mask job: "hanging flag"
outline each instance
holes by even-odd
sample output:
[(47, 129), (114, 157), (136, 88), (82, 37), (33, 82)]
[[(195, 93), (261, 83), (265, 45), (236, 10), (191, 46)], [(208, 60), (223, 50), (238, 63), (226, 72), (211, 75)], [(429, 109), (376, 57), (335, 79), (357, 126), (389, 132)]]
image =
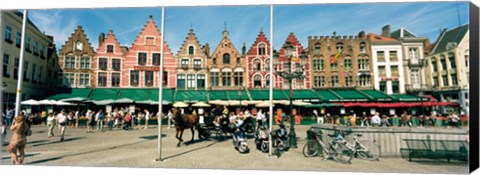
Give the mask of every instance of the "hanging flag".
[(341, 51), (337, 52), (334, 56), (333, 55), (330, 59), (331, 64), (332, 64), (336, 63), (338, 59), (342, 52), (343, 51)]

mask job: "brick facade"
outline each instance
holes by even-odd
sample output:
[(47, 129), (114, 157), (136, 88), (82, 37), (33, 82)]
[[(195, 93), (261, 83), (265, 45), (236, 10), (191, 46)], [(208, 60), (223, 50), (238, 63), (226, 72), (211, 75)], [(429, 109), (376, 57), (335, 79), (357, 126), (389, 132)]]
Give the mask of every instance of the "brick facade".
[[(300, 57), (304, 49), (303, 47), (294, 34), (295, 33), (290, 33), (286, 40), (280, 49), (278, 53), (278, 61), (276, 65), (274, 65), (276, 71), (288, 71), (288, 66), (286, 66), (288, 63), (288, 58), (284, 47), (289, 43), (293, 48), (292, 52), (292, 56), (300, 59)], [(310, 77), (311, 79), (310, 70), (310, 63), (309, 58), (306, 58), (305, 63), (304, 71), (305, 79), (297, 79), (293, 80), (292, 87), (294, 89), (309, 89), (311, 86)], [(279, 76), (274, 76), (274, 88), (289, 89), (288, 80), (285, 80)], [(292, 63), (291, 65), (292, 73), (296, 69), (295, 64)]]
[(261, 30), (256, 39), (252, 45), (247, 53), (246, 57), (247, 79), (247, 88), (265, 88), (269, 86), (269, 68), (270, 52), (271, 46), (270, 48), (270, 43), (262, 31)]
[(207, 54), (199, 42), (192, 29), (190, 29), (188, 35), (183, 43), (180, 48), (176, 56), (176, 61), (177, 89), (205, 89), (209, 87), (207, 79), (208, 74), (207, 59)]
[[(151, 16), (148, 21), (141, 31), (125, 56), (123, 63), (121, 81), (121, 87), (158, 87), (159, 83), (159, 60), (154, 64), (154, 54), (160, 54), (161, 38), (160, 40), (161, 35)], [(172, 88), (176, 86), (175, 63), (175, 59), (165, 40), (164, 43), (164, 71), (166, 72), (164, 82), (164, 88)], [(153, 80), (150, 81), (147, 79), (146, 72), (153, 71)], [(131, 77), (131, 71), (135, 70), (138, 70), (139, 75), (135, 77)], [(146, 58), (144, 63), (139, 62), (140, 57)]]
[[(225, 29), (222, 33), (223, 37), (212, 54), (208, 61), (209, 71), (208, 82), (210, 82), (210, 87), (213, 89), (237, 89), (242, 86), (246, 86), (246, 79), (245, 66), (246, 64), (245, 59), (238, 51), (233, 44), (229, 38), (229, 32)], [(212, 75), (218, 73), (218, 83)], [(235, 78), (236, 73), (239, 77)]]
[[(99, 41), (99, 46), (97, 50), (94, 58), (92, 62), (92, 69), (94, 73), (92, 75), (92, 87), (120, 87), (120, 82), (124, 81), (128, 81), (128, 79), (122, 79), (121, 77), (119, 82), (117, 82), (117, 79), (113, 79), (114, 75), (121, 75), (122, 65), (124, 58), (124, 54), (117, 39), (115, 37), (112, 30), (110, 30), (106, 38), (105, 38), (103, 33), (100, 34)], [(105, 74), (105, 79), (99, 82), (99, 77), (101, 74)], [(114, 61), (120, 61), (118, 68), (116, 63), (114, 66)]]
[[(62, 83), (61, 85), (74, 88), (90, 87), (92, 75), (91, 63), (95, 55), (95, 52), (82, 28), (82, 26), (78, 26), (72, 34), (59, 51), (58, 57), (59, 59), (59, 65), (63, 73), (62, 77)], [(80, 81), (80, 74), (88, 75), (88, 79), (82, 79), (85, 81)], [(67, 66), (65, 63), (65, 58), (69, 59)], [(66, 78), (70, 79), (72, 81), (67, 81)], [(73, 63), (71, 58), (75, 58)], [(85, 64), (81, 64), (82, 61)], [(71, 76), (71, 75), (73, 75), (73, 80)]]
[[(356, 88), (373, 88), (373, 70), (371, 54), (371, 44), (364, 33), (360, 32), (358, 36), (320, 36), (308, 37), (309, 45), (309, 55), (312, 73), (310, 77), (312, 85), (312, 88)], [(331, 63), (337, 55), (336, 64)]]

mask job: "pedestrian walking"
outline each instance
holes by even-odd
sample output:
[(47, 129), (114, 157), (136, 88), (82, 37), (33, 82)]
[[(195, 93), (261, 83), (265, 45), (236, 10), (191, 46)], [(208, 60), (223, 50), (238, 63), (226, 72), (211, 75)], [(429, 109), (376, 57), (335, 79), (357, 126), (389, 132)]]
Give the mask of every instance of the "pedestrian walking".
[(75, 128), (78, 128), (79, 120), (80, 116), (80, 112), (79, 109), (77, 109), (74, 116), (75, 124)]
[(7, 127), (10, 127), (12, 124), (12, 118), (14, 114), (14, 113), (13, 109), (9, 108), (8, 110), (7, 108), (6, 116), (6, 121), (5, 119), (6, 123), (5, 121)]
[(65, 114), (65, 111), (61, 111), (56, 117), (57, 123), (59, 123), (60, 127), (60, 141), (63, 142), (64, 140), (64, 136), (67, 124), (67, 118)]
[(168, 110), (167, 118), (168, 128), (171, 128), (174, 124), (173, 118), (173, 114), (171, 110)]
[(73, 126), (74, 122), (73, 117), (74, 115), (73, 111), (70, 111), (67, 115), (67, 125), (69, 126)]
[(256, 127), (256, 129), (257, 131), (259, 127), (264, 125), (263, 124), (263, 123), (265, 119), (265, 115), (263, 113), (262, 109), (258, 109), (260, 110), (257, 112), (256, 121), (257, 123)]
[(111, 112), (108, 112), (105, 116), (107, 125), (109, 130), (111, 130), (113, 128), (114, 120), (112, 115)]
[(97, 126), (97, 130), (100, 131), (104, 130), (103, 129), (104, 121), (104, 115), (102, 110), (99, 110), (96, 115), (95, 118)]
[(48, 134), (47, 137), (49, 138), (54, 136), (53, 131), (56, 125), (56, 121), (55, 116), (53, 112), (51, 112), (48, 114), (47, 121)]
[(146, 109), (144, 109), (145, 115), (145, 125), (144, 129), (148, 129), (148, 124), (150, 117), (150, 112)]
[[(10, 153), (12, 162), (14, 164), (23, 164), (23, 163), (25, 156), (25, 149), (27, 141), (27, 133), (30, 129), (26, 123), (26, 119), (24, 115), (19, 115), (14, 118), (15, 119), (14, 123), (11, 127), (10, 130), (11, 130), (13, 134), (9, 144), (6, 148), (6, 151)], [(17, 151), (19, 154), (19, 156), (17, 156)], [(30, 133), (31, 135), (31, 130)]]
[(461, 128), (460, 127), (459, 123), (460, 119), (458, 115), (457, 115), (453, 112), (450, 113), (452, 117), (451, 116), (452, 126), (453, 127)]
[(93, 132), (94, 120), (94, 116), (93, 116), (95, 112), (90, 110), (88, 110), (86, 114), (87, 120), (87, 133), (91, 133)]

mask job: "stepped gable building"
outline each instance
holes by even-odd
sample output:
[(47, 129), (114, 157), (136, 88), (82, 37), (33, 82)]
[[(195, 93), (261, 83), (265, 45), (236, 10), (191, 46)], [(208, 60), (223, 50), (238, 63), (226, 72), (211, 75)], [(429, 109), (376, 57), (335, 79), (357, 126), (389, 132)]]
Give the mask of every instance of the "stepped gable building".
[[(460, 104), (461, 114), (468, 114), (469, 110), (469, 63), (469, 24), (467, 24), (448, 30), (443, 30), (435, 44), (430, 54), (426, 57), (427, 65), (425, 68), (426, 72), (427, 85), (433, 90), (432, 95), (434, 97), (438, 100), (444, 102), (456, 102)], [(455, 107), (444, 107), (441, 112), (456, 111)]]
[[(278, 61), (274, 60), (274, 71), (288, 71), (288, 58), (285, 48), (289, 43), (293, 48), (292, 53), (291, 53), (293, 57), (300, 59), (302, 54), (306, 54), (307, 50), (303, 48), (303, 47), (296, 37), (293, 32), (291, 32), (282, 46), (278, 52)], [(311, 88), (311, 81), (310, 83), (311, 75), (311, 66), (310, 59), (306, 57), (304, 71), (305, 79), (298, 79), (292, 80), (292, 89), (307, 89)], [(289, 89), (289, 85), (288, 80), (284, 79), (279, 76), (275, 75), (273, 84), (275, 88), (285, 89)], [(293, 61), (291, 65), (292, 73), (297, 69), (296, 65)]]
[(246, 57), (247, 67), (247, 88), (264, 88), (269, 87), (270, 83), (269, 82), (270, 77), (269, 72), (270, 71), (269, 67), (271, 58), (269, 54), (270, 54), (270, 43), (264, 34), (261, 29), (260, 32), (247, 53)]
[(405, 87), (404, 68), (403, 55), (401, 42), (395, 39), (370, 33), (366, 36), (371, 43), (372, 57), (374, 84), (374, 88), (387, 94), (392, 94), (405, 93)]
[(222, 33), (223, 36), (216, 48), (212, 53), (208, 61), (209, 70), (210, 74), (208, 78), (210, 85), (211, 89), (237, 89), (246, 85), (245, 81), (246, 77), (244, 64), (246, 65), (244, 57), (237, 50), (232, 42), (229, 38), (229, 33), (226, 28)]
[(363, 31), (356, 36), (320, 36), (308, 37), (309, 43), (309, 57), (311, 60), (312, 70), (311, 78), (312, 88), (350, 88), (371, 89), (373, 86), (373, 77), (372, 75), (373, 71), (371, 53), (371, 45)]
[[(92, 76), (92, 87), (119, 87), (122, 80), (121, 77), (122, 64), (124, 59), (124, 53), (118, 41), (115, 37), (112, 30), (110, 30), (106, 37), (104, 33), (101, 33), (99, 37), (99, 45), (94, 58), (92, 62), (92, 69), (94, 73)], [(125, 79), (122, 81), (126, 81), (129, 79)]]
[[(122, 87), (137, 87), (141, 88), (148, 87), (159, 87), (159, 76), (161, 52), (161, 34), (153, 21), (152, 15), (147, 22), (128, 51), (122, 64), (122, 73), (120, 85)], [(172, 88), (176, 86), (175, 76), (175, 59), (165, 40), (164, 43), (164, 68), (163, 66), (164, 71), (162, 81), (165, 88)]]
[(81, 26), (78, 26), (72, 34), (59, 51), (59, 64), (62, 70), (63, 75), (63, 81), (62, 86), (74, 88), (83, 88), (91, 86), (91, 80), (93, 72), (91, 63), (95, 55), (95, 51)]
[(426, 93), (431, 93), (431, 88), (427, 87), (425, 70), (427, 65), (426, 59), (424, 57), (430, 50), (428, 38), (424, 37), (419, 37), (408, 30), (404, 28), (399, 29), (390, 33), (390, 27), (391, 26), (387, 25), (382, 28), (382, 36), (386, 37), (390, 37), (395, 39), (401, 42), (403, 59), (404, 71), (405, 91), (409, 93), (418, 95), (422, 95)]
[(187, 37), (176, 55), (176, 75), (177, 89), (204, 89), (208, 88), (208, 84), (207, 79), (208, 74), (207, 55), (201, 46), (193, 30), (194, 29), (190, 29)]

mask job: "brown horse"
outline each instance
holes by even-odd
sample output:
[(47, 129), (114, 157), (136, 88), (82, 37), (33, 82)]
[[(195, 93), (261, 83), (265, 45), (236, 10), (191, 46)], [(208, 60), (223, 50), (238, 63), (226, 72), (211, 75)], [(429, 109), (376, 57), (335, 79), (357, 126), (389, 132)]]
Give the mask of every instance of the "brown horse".
[(182, 116), (180, 113), (181, 112), (177, 109), (175, 107), (172, 111), (174, 115), (174, 117), (173, 118), (176, 130), (176, 137), (179, 141), (177, 145), (178, 148), (183, 141), (182, 137), (184, 130), (190, 128), (190, 129), (192, 133), (192, 138), (190, 142), (191, 143), (193, 143), (195, 133), (194, 128), (195, 127), (197, 127), (199, 123), (199, 119), (198, 115), (194, 113), (192, 114), (186, 114)]

